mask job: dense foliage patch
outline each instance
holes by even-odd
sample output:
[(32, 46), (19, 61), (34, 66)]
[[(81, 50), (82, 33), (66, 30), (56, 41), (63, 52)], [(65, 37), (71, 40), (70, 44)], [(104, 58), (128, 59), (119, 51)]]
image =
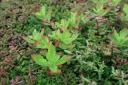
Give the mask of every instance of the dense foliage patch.
[(0, 3), (0, 65), (0, 84), (3, 85), (113, 85), (128, 85), (128, 23), (128, 6), (127, 1), (123, 0), (37, 0), (23, 0), (19, 1), (7, 0), (2, 0)]

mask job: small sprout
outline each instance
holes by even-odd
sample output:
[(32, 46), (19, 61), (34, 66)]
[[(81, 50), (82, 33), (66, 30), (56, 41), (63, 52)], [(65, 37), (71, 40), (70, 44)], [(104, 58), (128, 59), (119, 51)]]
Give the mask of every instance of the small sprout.
[(79, 23), (79, 21), (77, 24), (77, 13), (75, 13), (71, 12), (71, 14), (68, 20), (69, 22), (69, 26), (72, 27), (78, 27)]

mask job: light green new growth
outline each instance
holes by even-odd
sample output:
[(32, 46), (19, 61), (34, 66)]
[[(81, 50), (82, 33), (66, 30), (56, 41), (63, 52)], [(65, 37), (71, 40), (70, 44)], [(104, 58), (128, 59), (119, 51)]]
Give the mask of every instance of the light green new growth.
[(124, 21), (127, 21), (128, 19), (128, 4), (125, 4), (123, 8), (124, 15), (122, 17), (121, 15), (121, 19)]
[(42, 6), (40, 11), (35, 14), (37, 17), (37, 18), (42, 19), (46, 16), (46, 6)]
[(61, 19), (61, 22), (55, 22), (55, 28), (59, 29), (64, 28), (62, 29), (67, 29), (69, 25), (69, 22), (67, 20), (63, 19)]
[(32, 34), (32, 35), (27, 37), (26, 40), (27, 42), (35, 45), (37, 49), (38, 48), (44, 48), (42, 49), (47, 48), (47, 45), (49, 41), (48, 37), (44, 36), (44, 32), (43, 31), (41, 32), (37, 32), (37, 30), (35, 29)]
[(78, 27), (79, 23), (79, 21), (77, 24), (77, 13), (75, 13), (71, 12), (71, 14), (68, 20), (69, 22), (69, 26), (72, 27)]
[(63, 64), (67, 62), (68, 60), (66, 56), (60, 57), (60, 56), (56, 54), (56, 50), (54, 46), (51, 44), (49, 44), (48, 48), (48, 52), (46, 56), (46, 57), (39, 55), (33, 55), (32, 58), (37, 64), (42, 66), (47, 67), (52, 71), (50, 72), (57, 73), (61, 70), (59, 70), (58, 67), (58, 66)]
[(97, 5), (93, 10), (95, 14), (99, 16), (103, 16), (108, 13), (108, 10), (105, 10), (103, 6), (104, 5)]
[(54, 32), (49, 36), (53, 39), (55, 39), (60, 41), (65, 44), (67, 44), (67, 45), (72, 43), (78, 36), (78, 32), (71, 33), (69, 30), (64, 30), (64, 32), (60, 32), (60, 30), (58, 30)]
[(111, 0), (111, 2), (113, 6), (117, 6), (121, 1), (122, 0)]
[(40, 11), (35, 14), (37, 18), (39, 18), (41, 20), (48, 20), (46, 21), (50, 22), (52, 14), (52, 8), (47, 7), (47, 5), (43, 5), (45, 6), (42, 6)]
[(125, 4), (123, 8), (123, 10), (127, 17), (128, 15), (128, 4)]
[(74, 28), (77, 28), (79, 25), (81, 20), (82, 21), (85, 23), (85, 18), (83, 14), (82, 14), (78, 16), (77, 17), (77, 13), (75, 13), (71, 12), (70, 15), (71, 16), (67, 19), (61, 19), (61, 21), (59, 22), (55, 22), (55, 28), (60, 29)]
[(128, 46), (128, 29), (122, 29), (118, 34), (116, 30), (115, 29), (113, 36), (112, 35), (112, 40), (116, 45), (120, 47), (127, 46)]

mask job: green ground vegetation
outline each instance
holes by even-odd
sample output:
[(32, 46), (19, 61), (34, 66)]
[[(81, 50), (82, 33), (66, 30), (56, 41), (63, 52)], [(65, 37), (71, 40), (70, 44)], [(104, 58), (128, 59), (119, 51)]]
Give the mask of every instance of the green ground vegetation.
[(0, 0), (0, 85), (128, 85), (128, 1), (122, 0)]

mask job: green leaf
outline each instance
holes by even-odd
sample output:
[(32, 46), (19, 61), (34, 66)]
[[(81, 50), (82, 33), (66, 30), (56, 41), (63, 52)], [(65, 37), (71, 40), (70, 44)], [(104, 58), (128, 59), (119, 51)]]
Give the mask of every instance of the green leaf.
[(66, 63), (68, 60), (67, 56), (65, 56), (61, 57), (57, 62), (57, 65), (60, 65)]
[(51, 7), (49, 7), (46, 15), (45, 14), (45, 19), (49, 21), (47, 22), (50, 22), (52, 16), (52, 12), (53, 12)]
[(44, 66), (49, 66), (48, 62), (47, 61), (43, 56), (39, 55), (32, 55), (32, 59), (39, 65)]
[(41, 39), (41, 34), (38, 32), (37, 32), (36, 28), (33, 32), (32, 37), (33, 35), (33, 40), (37, 40), (37, 41)]
[(117, 41), (120, 40), (120, 37), (116, 30), (114, 30), (114, 33), (112, 37), (113, 41)]
[(128, 45), (127, 40), (128, 42), (128, 29), (122, 29), (118, 34), (116, 30), (114, 30), (114, 33), (112, 37), (112, 40), (115, 44), (116, 42), (116, 45), (120, 47), (127, 46)]
[(127, 16), (128, 14), (128, 4), (125, 4), (123, 8), (123, 10), (126, 14)]
[(44, 6), (42, 6), (40, 11), (35, 14), (39, 19), (43, 19), (45, 17), (46, 13), (46, 7)]
[(78, 26), (77, 25), (76, 18), (76, 16), (77, 18), (76, 13), (71, 12), (71, 13), (70, 17), (68, 21), (69, 21), (69, 25), (72, 27)]
[(46, 57), (49, 62), (53, 64), (59, 59), (59, 56), (56, 55), (56, 50), (54, 46), (55, 45), (49, 44), (48, 48), (48, 52)]
[(70, 44), (78, 37), (78, 33), (70, 33), (69, 31), (65, 31), (64, 34), (64, 36), (63, 34), (61, 40), (62, 40), (64, 44)]
[(123, 38), (127, 37), (128, 33), (128, 29), (125, 28), (121, 30), (119, 34), (121, 38)]
[(93, 10), (95, 14), (97, 14), (99, 16), (103, 16), (107, 14), (108, 12), (108, 10), (105, 10), (103, 6), (105, 5), (97, 5)]
[(61, 21), (59, 22), (55, 22), (55, 28), (58, 29), (67, 29), (69, 26), (69, 21), (65, 19), (61, 19)]
[(37, 49), (38, 48), (43, 48), (43, 49), (47, 48), (47, 46), (49, 42), (49, 41), (48, 37), (47, 37), (43, 35), (44, 33), (44, 31), (38, 32), (37, 32), (36, 28), (33, 32), (32, 36), (28, 36), (26, 39), (26, 41), (30, 43), (35, 45)]
[(117, 6), (121, 1), (122, 0), (111, 0), (113, 6)]

